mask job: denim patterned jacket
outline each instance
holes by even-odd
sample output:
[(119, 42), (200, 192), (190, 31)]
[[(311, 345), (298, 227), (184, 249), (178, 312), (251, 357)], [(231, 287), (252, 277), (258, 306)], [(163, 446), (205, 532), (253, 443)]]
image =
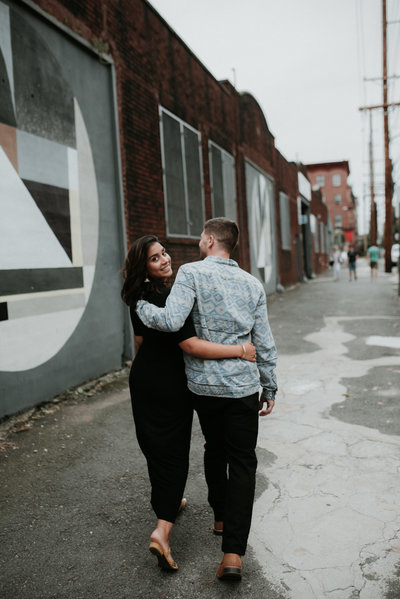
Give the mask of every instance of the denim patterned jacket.
[(254, 277), (240, 268), (234, 260), (213, 256), (209, 256), (203, 260), (183, 265), (178, 271), (175, 282), (168, 297), (165, 308), (159, 308), (142, 300), (137, 303), (136, 311), (143, 323), (151, 328), (164, 331), (178, 331), (191, 311), (194, 324), (198, 337), (217, 343), (232, 344), (240, 344), (251, 340), (257, 349), (257, 362), (252, 362), (237, 358), (212, 360), (197, 359), (184, 353), (185, 364), (189, 390), (199, 395), (233, 397), (243, 397), (257, 392), (261, 385), (263, 389), (263, 397), (274, 400), (277, 387), (275, 372), (277, 353), (268, 320), (265, 292), (260, 282)]

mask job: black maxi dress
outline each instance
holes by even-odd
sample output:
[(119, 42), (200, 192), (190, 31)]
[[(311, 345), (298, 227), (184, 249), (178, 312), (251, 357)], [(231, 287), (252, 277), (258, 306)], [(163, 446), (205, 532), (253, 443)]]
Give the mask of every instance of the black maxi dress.
[[(131, 307), (130, 314), (135, 336), (143, 336), (143, 342), (132, 364), (129, 382), (133, 413), (138, 443), (146, 458), (151, 486), (151, 504), (158, 519), (174, 522), (182, 499), (188, 473), (190, 442), (193, 412), (192, 393), (188, 390), (182, 352), (177, 343), (197, 335), (190, 316), (180, 331), (173, 333), (160, 332), (146, 327)], [(159, 291), (151, 291), (143, 298), (160, 307), (164, 306), (170, 290), (166, 287)]]

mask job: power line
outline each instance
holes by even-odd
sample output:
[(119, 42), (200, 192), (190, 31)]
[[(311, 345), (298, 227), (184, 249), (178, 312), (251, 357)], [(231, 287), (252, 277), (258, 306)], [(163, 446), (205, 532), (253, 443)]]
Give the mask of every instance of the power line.
[[(365, 76), (364, 81), (368, 82), (371, 81), (382, 81), (382, 77), (381, 76), (379, 77), (366, 77)], [(400, 79), (400, 75), (391, 75), (393, 76), (388, 76), (387, 79)]]
[[(372, 110), (380, 108), (386, 109), (390, 107), (399, 106), (400, 106), (400, 102), (390, 103), (386, 103), (388, 102), (379, 105), (369, 106), (360, 107), (359, 109), (360, 111), (367, 110)], [(385, 80), (387, 79), (385, 78), (384, 78)]]

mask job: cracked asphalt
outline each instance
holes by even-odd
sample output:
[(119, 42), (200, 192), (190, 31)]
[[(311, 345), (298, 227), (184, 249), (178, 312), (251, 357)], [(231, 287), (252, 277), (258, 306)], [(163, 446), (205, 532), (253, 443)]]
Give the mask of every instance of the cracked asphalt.
[(146, 546), (155, 521), (149, 502), (149, 487), (146, 465), (135, 440), (125, 369), (0, 424), (0, 590), (3, 599), (91, 598), (236, 599), (400, 599), (400, 485), (399, 481), (400, 419), (400, 305), (397, 273), (384, 274), (381, 267), (377, 283), (370, 283), (367, 264), (360, 260), (358, 281), (349, 283), (344, 268), (339, 282), (333, 282), (329, 273), (269, 299), (269, 317), (279, 352), (277, 405), (271, 416), (261, 421), (258, 449), (259, 465), (252, 531), (241, 584), (207, 583), (213, 576), (220, 557), (220, 540), (211, 534), (212, 515), (207, 503), (202, 463), (202, 437), (196, 419), (193, 430), (190, 471), (186, 492), (189, 504), (174, 527), (172, 547), (180, 571), (172, 574), (161, 572)]

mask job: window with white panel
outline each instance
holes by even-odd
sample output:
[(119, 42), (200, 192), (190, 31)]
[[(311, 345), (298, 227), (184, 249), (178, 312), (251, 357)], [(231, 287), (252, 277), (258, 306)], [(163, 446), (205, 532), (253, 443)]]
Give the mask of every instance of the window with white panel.
[(311, 232), (313, 236), (314, 242), (314, 250), (317, 254), (319, 251), (318, 228), (318, 224), (315, 215), (311, 214), (310, 217), (310, 226)]
[(290, 231), (291, 233), (290, 212), (290, 205), (289, 198), (284, 192), (280, 192), (279, 195), (280, 219), (281, 239), (281, 245), (282, 249), (287, 250), (291, 250), (291, 238)]

